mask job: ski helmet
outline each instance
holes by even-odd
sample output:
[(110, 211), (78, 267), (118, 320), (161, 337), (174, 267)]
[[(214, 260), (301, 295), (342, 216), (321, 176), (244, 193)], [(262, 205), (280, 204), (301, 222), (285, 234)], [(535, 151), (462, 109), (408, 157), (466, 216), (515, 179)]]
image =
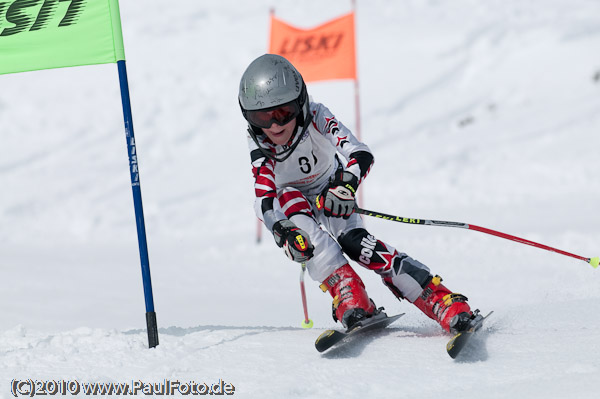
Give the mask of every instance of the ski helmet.
[[(312, 115), (309, 111), (308, 97), (305, 83), (301, 75), (297, 70), (288, 60), (281, 56), (272, 54), (264, 54), (256, 59), (248, 66), (241, 79), (238, 98), (242, 113), (249, 125), (248, 132), (265, 156), (280, 162), (288, 158), (297, 146), (312, 119)], [(261, 146), (257, 137), (265, 134), (260, 128), (268, 128), (274, 123), (282, 126), (296, 118), (296, 127), (292, 136), (292, 143), (280, 152), (274, 153), (267, 148)], [(299, 127), (303, 130), (298, 134)]]

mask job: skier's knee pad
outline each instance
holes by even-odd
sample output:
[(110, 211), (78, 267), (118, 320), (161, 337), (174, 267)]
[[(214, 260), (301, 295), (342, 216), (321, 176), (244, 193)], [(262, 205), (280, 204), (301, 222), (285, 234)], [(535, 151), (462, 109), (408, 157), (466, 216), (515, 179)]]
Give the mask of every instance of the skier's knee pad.
[[(368, 241), (373, 243), (373, 248), (376, 242), (375, 238), (369, 234), (367, 230), (363, 228), (357, 228), (343, 233), (339, 236), (337, 240), (341, 247), (344, 253), (345, 253), (353, 260), (357, 262), (364, 263), (360, 261), (362, 248), (361, 243), (364, 239), (368, 239), (369, 235), (372, 239)], [(372, 249), (369, 250), (372, 252)]]
[(357, 228), (341, 234), (338, 241), (344, 252), (353, 260), (368, 268), (381, 274), (388, 286), (395, 287), (397, 296), (407, 295), (411, 297), (417, 295), (431, 281), (431, 275), (428, 267), (404, 253), (399, 253), (392, 247), (375, 238), (365, 228)]
[(343, 250), (350, 258), (363, 266), (380, 274), (387, 274), (391, 269), (394, 261), (398, 254), (394, 248), (377, 239), (364, 228), (356, 228), (343, 233), (339, 236), (338, 241)]

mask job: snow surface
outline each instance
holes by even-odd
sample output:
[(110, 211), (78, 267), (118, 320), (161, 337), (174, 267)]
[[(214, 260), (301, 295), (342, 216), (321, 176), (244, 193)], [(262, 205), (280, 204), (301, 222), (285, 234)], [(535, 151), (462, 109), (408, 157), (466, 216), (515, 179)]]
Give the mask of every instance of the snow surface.
[[(313, 350), (314, 338), (332, 326), (330, 298), (309, 281), (307, 291), (313, 330), (301, 330), (302, 310), (298, 285), (299, 266), (287, 260), (264, 230), (262, 244), (256, 245), (252, 182), (243, 123), (236, 100), (238, 80), (248, 63), (266, 50), (270, 1), (192, 1), (125, 0), (121, 7), (160, 343), (154, 350), (147, 349), (142, 287), (116, 66), (103, 65), (0, 76), (0, 398), (9, 398), (12, 379), (67, 380), (117, 382), (170, 380), (216, 382), (220, 379), (235, 385), (235, 397), (255, 398), (312, 397), (370, 398), (379, 397), (539, 398), (596, 397), (600, 367), (600, 274), (582, 261), (467, 230), (404, 225), (371, 219), (365, 220), (372, 233), (430, 266), (451, 289), (467, 294), (473, 307), (495, 312), (481, 335), (480, 349), (456, 363), (443, 350), (449, 336), (407, 302), (398, 302), (374, 274), (359, 269), (373, 299), (390, 313), (406, 312), (405, 316), (378, 338), (366, 337), (354, 347), (322, 355)], [(600, 255), (598, 151), (600, 147), (600, 3), (596, 0), (382, 1), (358, 2), (357, 26), (363, 139), (375, 153), (376, 164), (362, 189), (366, 208), (412, 217), (467, 222), (509, 233), (588, 257)], [(277, 1), (277, 15), (295, 25), (309, 28), (350, 10), (351, 2)], [(354, 128), (353, 84), (349, 81), (309, 84), (310, 95), (329, 106), (349, 127)]]

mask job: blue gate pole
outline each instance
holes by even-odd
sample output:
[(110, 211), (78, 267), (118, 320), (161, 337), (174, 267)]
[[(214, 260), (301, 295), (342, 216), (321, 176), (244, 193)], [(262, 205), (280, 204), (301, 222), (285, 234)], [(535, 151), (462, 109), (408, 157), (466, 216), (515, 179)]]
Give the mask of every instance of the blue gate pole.
[(138, 162), (134, 134), (132, 114), (125, 61), (123, 60), (117, 62), (124, 119), (132, 188), (140, 256), (146, 309), (146, 318), (149, 348), (154, 348), (159, 344), (157, 322), (154, 307), (147, 243), (143, 210), (140, 183)]

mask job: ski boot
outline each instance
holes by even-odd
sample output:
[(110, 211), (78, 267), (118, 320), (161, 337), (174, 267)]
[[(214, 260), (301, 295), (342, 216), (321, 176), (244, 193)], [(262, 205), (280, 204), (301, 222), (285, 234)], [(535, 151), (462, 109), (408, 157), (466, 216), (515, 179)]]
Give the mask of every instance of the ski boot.
[(465, 330), (475, 323), (477, 317), (481, 318), (478, 311), (474, 314), (467, 303), (468, 297), (458, 293), (453, 293), (441, 284), (442, 278), (436, 275), (425, 287), (420, 296), (414, 301), (414, 305), (429, 317), (438, 322), (445, 331), (455, 334)]
[(329, 292), (333, 298), (332, 313), (334, 321), (340, 321), (347, 330), (351, 330), (356, 323), (364, 319), (372, 316), (376, 311), (375, 305), (371, 299), (367, 295), (364, 284), (361, 279), (354, 271), (349, 264), (345, 264), (332, 273), (320, 286), (323, 292)]

